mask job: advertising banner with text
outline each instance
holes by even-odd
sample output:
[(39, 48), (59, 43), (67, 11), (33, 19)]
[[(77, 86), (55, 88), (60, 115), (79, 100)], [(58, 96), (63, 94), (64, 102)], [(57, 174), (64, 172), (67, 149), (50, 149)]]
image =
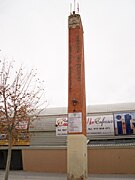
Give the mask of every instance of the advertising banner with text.
[(76, 112), (74, 113), (69, 113), (68, 116), (68, 132), (71, 133), (81, 133), (82, 131), (82, 113), (80, 112)]
[[(98, 116), (88, 116), (86, 121), (87, 127), (86, 125), (87, 130), (87, 134), (92, 135), (114, 135), (114, 126), (113, 115), (100, 115)], [(67, 132), (69, 128), (70, 132), (77, 132), (79, 131), (81, 126), (80, 123), (81, 116), (77, 116), (81, 114), (76, 114), (75, 118), (73, 115), (73, 118), (71, 113), (70, 115), (70, 125), (68, 128), (68, 118), (57, 118), (56, 121), (56, 136), (68, 135), (67, 134)], [(80, 125), (77, 125), (78, 124)]]
[(129, 112), (125, 113), (118, 113), (114, 114), (115, 124), (115, 135), (130, 135), (135, 134), (135, 112)]
[(88, 116), (87, 119), (87, 134), (94, 135), (114, 135), (114, 126), (113, 115), (101, 115), (97, 116)]
[(64, 118), (57, 118), (56, 121), (56, 136), (60, 136), (67, 135), (67, 131), (68, 121), (67, 117), (62, 117)]

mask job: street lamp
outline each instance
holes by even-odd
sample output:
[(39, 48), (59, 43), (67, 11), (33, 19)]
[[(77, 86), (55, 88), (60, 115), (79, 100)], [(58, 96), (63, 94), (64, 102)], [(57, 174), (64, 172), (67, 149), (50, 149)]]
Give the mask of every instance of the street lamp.
[(74, 105), (74, 110), (73, 110), (75, 113), (75, 106), (77, 105), (78, 101), (77, 99), (73, 98), (72, 101), (73, 107)]

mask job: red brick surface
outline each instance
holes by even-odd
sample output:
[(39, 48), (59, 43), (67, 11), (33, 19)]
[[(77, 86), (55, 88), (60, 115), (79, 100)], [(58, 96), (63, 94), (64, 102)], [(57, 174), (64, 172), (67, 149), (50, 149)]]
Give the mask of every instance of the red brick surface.
[[(85, 136), (86, 134), (86, 107), (85, 88), (85, 80), (84, 61), (84, 50), (83, 33), (83, 29), (81, 21), (80, 15), (72, 14), (74, 15), (69, 16), (69, 21), (72, 21), (72, 18), (75, 18), (79, 24), (80, 25), (77, 24), (75, 28), (75, 24), (69, 26), (69, 65), (68, 88), (68, 113), (77, 112), (82, 112), (82, 132)], [(72, 101), (74, 98), (79, 102), (74, 107)]]

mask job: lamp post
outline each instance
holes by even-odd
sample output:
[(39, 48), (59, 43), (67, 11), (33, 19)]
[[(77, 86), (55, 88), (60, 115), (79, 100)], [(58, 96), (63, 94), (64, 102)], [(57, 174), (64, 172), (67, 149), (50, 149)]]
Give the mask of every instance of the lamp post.
[(76, 104), (77, 106), (78, 100), (74, 98), (72, 99), (72, 103), (74, 107), (74, 108), (73, 112), (77, 111), (75, 109)]

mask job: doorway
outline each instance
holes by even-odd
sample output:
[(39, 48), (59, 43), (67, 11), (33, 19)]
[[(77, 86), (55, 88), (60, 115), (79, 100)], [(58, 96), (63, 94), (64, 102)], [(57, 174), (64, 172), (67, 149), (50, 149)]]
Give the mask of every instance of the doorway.
[[(23, 170), (22, 157), (22, 150), (12, 150), (11, 162), (10, 169), (11, 170)], [(0, 150), (0, 169), (3, 170), (7, 167), (6, 166), (7, 154), (8, 150)]]

